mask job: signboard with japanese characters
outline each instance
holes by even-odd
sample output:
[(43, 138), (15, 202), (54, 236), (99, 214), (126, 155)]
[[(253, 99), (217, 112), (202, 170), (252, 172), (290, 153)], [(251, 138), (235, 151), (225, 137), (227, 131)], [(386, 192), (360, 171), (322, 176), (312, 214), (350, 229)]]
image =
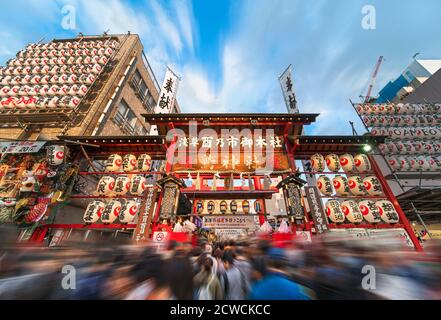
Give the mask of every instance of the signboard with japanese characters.
[(150, 187), (147, 192), (145, 201), (145, 205), (143, 209), (140, 213), (138, 219), (137, 227), (134, 234), (134, 238), (136, 242), (142, 241), (146, 241), (148, 238), (149, 227), (148, 224), (149, 219), (153, 214), (155, 206), (156, 196), (157, 192), (156, 188)]
[(6, 153), (7, 154), (29, 153), (35, 153), (39, 151), (45, 144), (47, 142), (35, 141), (11, 141), (9, 142), (0, 142), (0, 154)]
[(279, 79), (282, 89), (287, 107), (288, 107), (288, 112), (291, 113), (297, 113), (299, 112), (297, 104), (297, 101), (293, 84), (291, 70), (291, 64), (286, 70), (279, 78)]
[(212, 216), (204, 216), (203, 219), (203, 227), (208, 229), (212, 228), (217, 229), (237, 229), (241, 228), (248, 229), (255, 229), (256, 225), (255, 221), (254, 216), (231, 216), (225, 217), (227, 216), (218, 216), (220, 217)]
[(156, 114), (168, 114), (172, 113), (175, 101), (180, 79), (173, 71), (167, 68), (165, 78), (159, 97), (155, 111)]
[(177, 140), (175, 148), (175, 161), (173, 165), (173, 171), (188, 170), (210, 170), (223, 171), (252, 172), (267, 169), (268, 172), (277, 171), (284, 171), (289, 169), (289, 161), (284, 148), (284, 142), (283, 137), (272, 134), (266, 134), (256, 135), (248, 136), (224, 136), (220, 137), (210, 136), (199, 136), (192, 137), (184, 136), (180, 136)]
[(306, 197), (308, 202), (310, 213), (312, 217), (314, 222), (315, 228), (318, 234), (321, 234), (329, 231), (328, 225), (327, 218), (324, 211), (319, 193), (316, 187), (307, 186), (305, 189)]
[(246, 236), (247, 234), (246, 230), (244, 229), (215, 229), (215, 234), (218, 238), (223, 239), (233, 239), (238, 238), (242, 236)]

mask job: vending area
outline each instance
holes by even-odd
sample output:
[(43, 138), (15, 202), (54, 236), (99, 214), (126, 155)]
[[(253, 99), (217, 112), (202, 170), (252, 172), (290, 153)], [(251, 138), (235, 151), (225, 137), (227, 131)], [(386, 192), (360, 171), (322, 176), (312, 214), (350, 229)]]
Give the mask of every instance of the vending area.
[[(14, 224), (23, 229), (19, 241), (32, 241), (50, 246), (57, 246), (80, 232), (82, 241), (104, 240), (108, 237), (121, 238), (140, 244), (146, 241), (162, 244), (171, 239), (190, 243), (202, 238), (209, 240), (254, 237), (267, 237), (275, 241), (299, 239), (313, 241), (322, 234), (336, 233), (365, 238), (394, 235), (419, 251), (421, 247), (398, 203), (381, 173), (372, 155), (385, 138), (380, 136), (303, 136), (303, 127), (314, 122), (318, 114), (147, 114), (144, 120), (157, 127), (158, 136), (120, 137), (85, 137), (61, 136), (59, 141), (43, 144), (35, 153), (2, 153), (1, 168), (1, 203), (2, 223)], [(365, 151), (368, 144), (373, 151)]]

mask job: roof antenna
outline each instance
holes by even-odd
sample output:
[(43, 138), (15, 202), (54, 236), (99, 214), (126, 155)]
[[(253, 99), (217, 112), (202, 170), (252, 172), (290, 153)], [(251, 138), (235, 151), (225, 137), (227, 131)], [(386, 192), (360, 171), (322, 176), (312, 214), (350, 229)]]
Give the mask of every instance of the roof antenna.
[(353, 121), (349, 121), (350, 126), (351, 124), (352, 132), (353, 136), (358, 136), (358, 134), (355, 128), (354, 123)]
[(108, 31), (109, 33), (110, 29), (106, 29), (108, 30), (104, 31), (103, 35), (106, 36), (108, 36)]
[(421, 54), (418, 52), (414, 54), (412, 58), (414, 59), (419, 55)]

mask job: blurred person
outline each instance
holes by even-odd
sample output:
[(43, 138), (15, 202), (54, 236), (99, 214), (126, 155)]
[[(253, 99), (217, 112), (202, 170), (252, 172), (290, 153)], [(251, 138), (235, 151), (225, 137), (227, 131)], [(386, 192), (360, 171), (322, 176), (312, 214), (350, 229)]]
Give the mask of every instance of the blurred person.
[(223, 250), (219, 249), (221, 248), (216, 248), (215, 252), (214, 250), (214, 255), (213, 255), (216, 260), (217, 264), (217, 274), (219, 277), (225, 272), (225, 268), (222, 260), (223, 254)]
[(224, 250), (223, 259), (223, 263), (225, 268), (225, 272), (221, 276), (221, 285), (224, 292), (224, 296), (225, 300), (242, 300), (246, 297), (247, 291), (246, 277), (242, 273), (235, 265), (234, 254), (232, 250)]
[(196, 300), (222, 300), (223, 296), (221, 285), (216, 272), (213, 266), (213, 259), (207, 256), (204, 261), (202, 270), (194, 277), (194, 284), (196, 289)]
[(149, 255), (144, 255), (142, 260), (132, 267), (131, 273), (133, 274), (133, 282), (139, 284), (126, 296), (125, 300), (167, 300), (172, 298), (172, 294), (167, 282), (165, 274), (165, 263), (158, 254), (151, 254)]
[(259, 270), (254, 269), (260, 279), (253, 283), (248, 299), (251, 300), (311, 300), (314, 292), (290, 280), (284, 269), (286, 265), (286, 257), (282, 249), (278, 248), (272, 248), (267, 251), (267, 266), (262, 265), (262, 261), (258, 264), (254, 263), (254, 268), (259, 268)]
[(114, 266), (107, 275), (103, 290), (103, 298), (109, 300), (120, 300), (125, 298), (130, 291), (134, 284), (133, 279), (130, 275), (131, 266), (127, 264), (128, 265)]
[(169, 259), (166, 263), (166, 268), (167, 282), (171, 290), (174, 299), (181, 300), (192, 300), (194, 292), (193, 289), (193, 278), (195, 274), (193, 266), (188, 256), (183, 252), (177, 252), (173, 258)]

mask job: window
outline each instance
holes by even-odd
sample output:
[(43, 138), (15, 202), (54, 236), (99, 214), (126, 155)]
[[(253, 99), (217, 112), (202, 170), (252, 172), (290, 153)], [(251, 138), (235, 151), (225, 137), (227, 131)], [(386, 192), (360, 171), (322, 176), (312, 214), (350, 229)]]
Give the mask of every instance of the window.
[(138, 97), (144, 105), (145, 109), (149, 112), (153, 112), (155, 103), (154, 99), (152, 95), (148, 89), (146, 82), (143, 79), (139, 70), (138, 71), (137, 69), (133, 75), (131, 82), (134, 90)]
[(141, 123), (136, 116), (136, 115), (130, 108), (126, 102), (122, 99), (119, 106), (114, 118), (114, 122), (119, 125), (122, 130), (127, 133), (131, 135), (140, 134), (144, 128)]
[(138, 87), (142, 79), (142, 77), (139, 71), (137, 70), (136, 70), (132, 78), (132, 84), (134, 84), (135, 88), (139, 88)]

